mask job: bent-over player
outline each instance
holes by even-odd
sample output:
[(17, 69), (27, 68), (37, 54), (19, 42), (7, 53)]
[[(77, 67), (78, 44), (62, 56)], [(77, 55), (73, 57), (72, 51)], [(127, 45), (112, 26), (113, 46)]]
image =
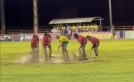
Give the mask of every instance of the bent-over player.
[(94, 52), (96, 56), (97, 59), (98, 57), (98, 47), (100, 42), (98, 38), (89, 36), (85, 37), (88, 38), (86, 39), (90, 41), (92, 45), (91, 50), (94, 49)]
[(68, 44), (68, 40), (69, 41), (67, 37), (62, 35), (57, 35), (57, 39), (59, 39), (60, 44), (58, 48), (58, 50), (61, 46), (62, 47), (63, 59), (66, 59), (66, 55), (67, 57), (68, 58), (69, 58), (67, 49), (66, 48)]
[(82, 60), (88, 59), (85, 57), (87, 57), (85, 51), (85, 47), (87, 43), (87, 42), (86, 38), (77, 34), (74, 34), (75, 39), (77, 39), (80, 44), (79, 50), (82, 49)]

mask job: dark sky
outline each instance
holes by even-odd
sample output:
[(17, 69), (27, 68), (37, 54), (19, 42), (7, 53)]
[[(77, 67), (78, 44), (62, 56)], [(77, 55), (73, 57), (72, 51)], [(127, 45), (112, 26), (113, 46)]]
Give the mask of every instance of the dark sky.
[[(109, 0), (38, 0), (39, 21), (39, 24), (42, 26), (48, 25), (49, 21), (55, 18), (67, 18), (82, 17), (86, 17), (99, 16), (104, 18), (103, 25), (109, 25), (109, 11), (108, 6), (109, 8), (108, 1)], [(9, 29), (15, 29), (15, 27), (26, 27), (22, 29), (24, 29), (28, 27), (30, 29), (32, 29), (33, 21), (33, 17), (32, 0), (5, 0), (5, 13), (6, 27)], [(114, 25), (130, 25), (134, 24), (134, 0), (112, 0), (112, 4), (113, 20)]]

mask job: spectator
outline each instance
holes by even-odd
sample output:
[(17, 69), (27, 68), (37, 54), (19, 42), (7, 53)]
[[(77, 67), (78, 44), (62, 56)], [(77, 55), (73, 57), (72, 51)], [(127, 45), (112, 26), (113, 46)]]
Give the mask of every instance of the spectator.
[(98, 27), (95, 23), (94, 26), (94, 31), (96, 31)]
[(72, 29), (70, 29), (69, 32), (69, 39), (73, 38), (72, 37)]
[(91, 23), (90, 28), (91, 32), (93, 29), (93, 25)]
[(83, 28), (83, 32), (87, 31), (86, 30), (86, 25), (84, 23)]
[(73, 24), (72, 29), (73, 33), (75, 30), (75, 26)]
[(75, 33), (78, 33), (78, 27), (76, 25), (75, 29)]
[(82, 32), (82, 25), (80, 25), (80, 32)]
[(132, 27), (133, 29), (134, 32), (134, 26)]
[(90, 31), (89, 30), (89, 24), (87, 24), (86, 28), (86, 32)]
[(78, 27), (79, 32), (81, 32), (81, 26), (79, 24)]
[(87, 28), (89, 32), (91, 29), (90, 30), (90, 26), (91, 25), (87, 24)]
[(64, 33), (65, 27), (63, 25), (61, 29), (62, 30), (61, 34), (64, 35)]
[(60, 32), (58, 27), (58, 25), (56, 29), (57, 31), (58, 34)]
[(63, 30), (65, 37), (68, 33), (67, 29), (68, 27), (68, 25), (66, 25), (65, 30), (64, 28), (64, 32)]

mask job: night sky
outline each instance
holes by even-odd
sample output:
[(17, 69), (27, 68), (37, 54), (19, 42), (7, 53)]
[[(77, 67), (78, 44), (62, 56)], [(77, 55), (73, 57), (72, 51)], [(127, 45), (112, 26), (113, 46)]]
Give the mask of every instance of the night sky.
[[(108, 0), (38, 0), (39, 25), (42, 26), (48, 26), (49, 21), (55, 18), (65, 18), (84, 17), (90, 17), (99, 16), (105, 19), (103, 22), (103, 26), (105, 25), (109, 25), (109, 9)], [(32, 29), (33, 23), (33, 17), (32, 0), (5, 0), (5, 17), (6, 29), (16, 29), (16, 27), (20, 28), (21, 29)], [(113, 20), (113, 24), (116, 25), (133, 25), (134, 23), (134, 0), (112, 0), (112, 4)], [(39, 27), (42, 28), (44, 27)]]

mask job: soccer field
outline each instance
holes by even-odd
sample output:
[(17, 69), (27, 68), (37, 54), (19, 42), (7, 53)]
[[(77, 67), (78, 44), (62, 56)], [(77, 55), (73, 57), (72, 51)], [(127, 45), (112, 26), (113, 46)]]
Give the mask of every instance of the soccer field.
[[(44, 64), (45, 63), (40, 63), (32, 64), (34, 63), (24, 64), (19, 64), (13, 63), (14, 61), (30, 52), (30, 42), (1, 42), (1, 82), (134, 82), (134, 40), (101, 40), (99, 48), (99, 59), (95, 60), (96, 61), (82, 62), (69, 63), (63, 64), (65, 63), (59, 64), (54, 64), (50, 63)], [(67, 46), (68, 51), (70, 54), (77, 51), (79, 44), (77, 41), (69, 41), (68, 48)], [(58, 49), (58, 41), (52, 41), (52, 46), (53, 54), (62, 54), (61, 50), (57, 51)], [(91, 46), (89, 41), (86, 47), (86, 52), (89, 58), (89, 56)], [(40, 53), (42, 53), (42, 48), (40, 43)], [(92, 55), (94, 56), (94, 54), (92, 51)], [(42, 54), (39, 55), (42, 57)]]

